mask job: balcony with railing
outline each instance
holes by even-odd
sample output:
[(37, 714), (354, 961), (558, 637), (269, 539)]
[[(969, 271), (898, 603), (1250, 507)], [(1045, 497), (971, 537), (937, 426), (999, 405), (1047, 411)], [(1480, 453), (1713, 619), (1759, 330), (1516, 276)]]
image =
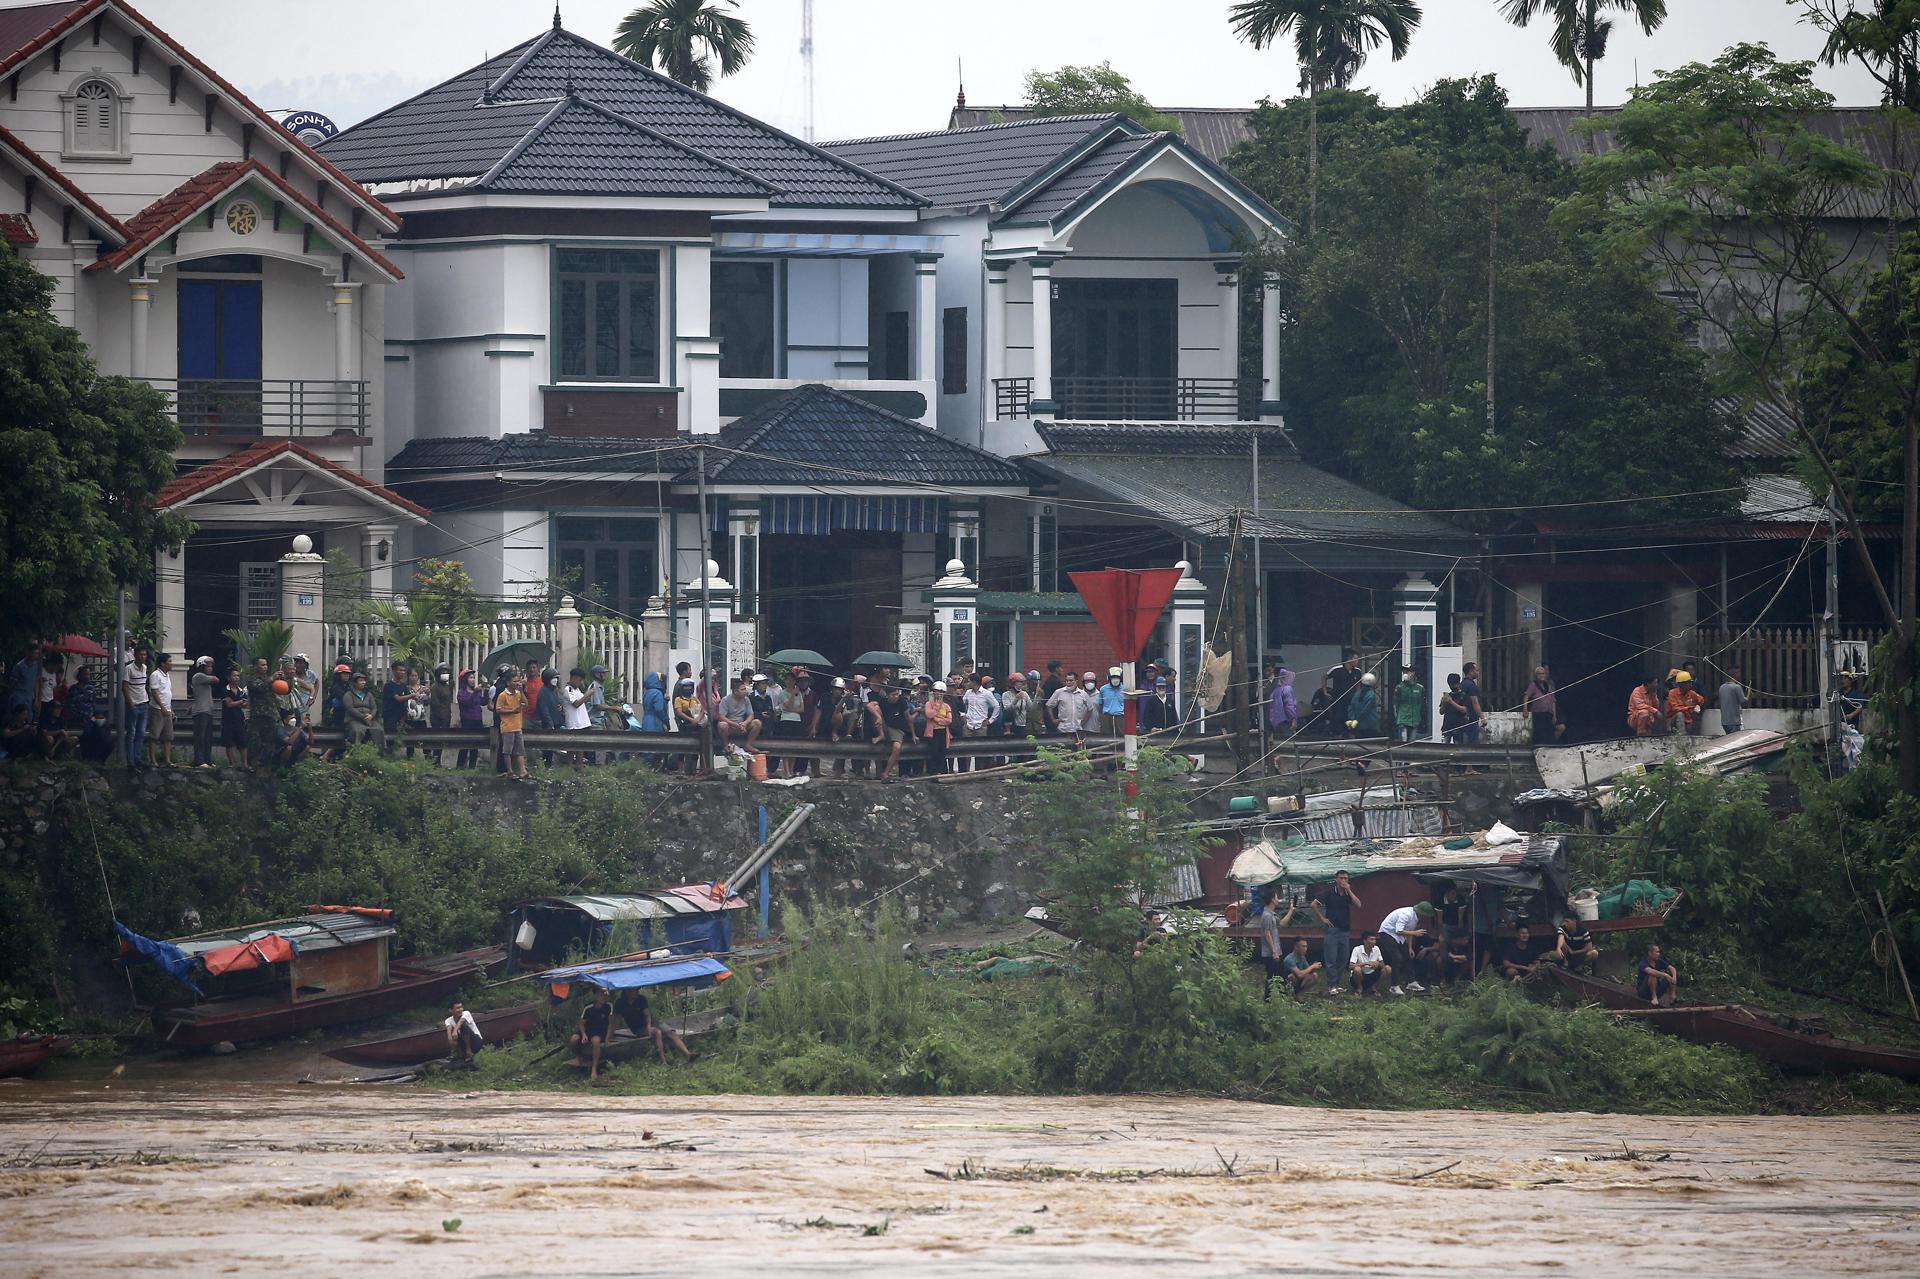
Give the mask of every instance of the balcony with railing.
[(292, 438), (367, 437), (369, 410), (368, 382), (336, 380), (150, 378), (145, 380), (167, 398), (169, 411), (186, 437)]
[[(1058, 410), (1052, 415), (1061, 420), (1123, 420), (1144, 421), (1257, 420), (1261, 385), (1259, 379), (1217, 378), (1054, 377), (1051, 390)], [(1012, 377), (993, 380), (995, 420), (1030, 418), (1034, 378)]]

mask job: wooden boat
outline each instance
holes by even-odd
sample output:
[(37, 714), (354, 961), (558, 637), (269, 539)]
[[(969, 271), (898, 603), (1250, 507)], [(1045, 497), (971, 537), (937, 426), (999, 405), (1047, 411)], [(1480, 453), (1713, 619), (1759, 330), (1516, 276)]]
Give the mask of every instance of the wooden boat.
[(440, 956), (388, 961), (382, 936), (376, 953), (367, 958), (365, 971), (350, 971), (343, 957), (325, 971), (314, 960), (341, 952), (318, 952), (304, 967), (299, 959), (285, 967), (292, 970), (287, 985), (275, 984), (258, 992), (220, 996), (195, 1004), (151, 1010), (155, 1034), (170, 1046), (205, 1047), (225, 1041), (234, 1043), (308, 1031), (380, 1016), (447, 999), (465, 982), (504, 960), (503, 948), (497, 946)]
[(1841, 1039), (1783, 1016), (1771, 1015), (1742, 1005), (1682, 1003), (1656, 1008), (1623, 984), (1554, 967), (1549, 970), (1562, 986), (1609, 1009), (1638, 1012), (1656, 1029), (1699, 1043), (1729, 1045), (1789, 1069), (1813, 1073), (1833, 1073), (1865, 1070), (1920, 1080), (1920, 1051)]
[(29, 1075), (48, 1060), (69, 1050), (74, 1040), (63, 1036), (27, 1034), (12, 1040), (0, 1041), (0, 1077)]
[[(730, 1028), (737, 1022), (733, 1013), (726, 1009), (712, 1009), (683, 1016), (670, 1016), (657, 1019), (659, 1026), (678, 1034), (687, 1042)], [(611, 1041), (602, 1049), (602, 1064), (625, 1062), (656, 1053), (652, 1039), (634, 1036), (625, 1026), (616, 1028)], [(669, 1063), (679, 1058), (670, 1042), (665, 1045)]]
[[(326, 1055), (340, 1061), (358, 1065), (413, 1065), (448, 1056), (448, 1045), (443, 1023), (436, 1022), (431, 1025), (398, 1035), (343, 1046), (328, 1050)], [(497, 1045), (534, 1033), (539, 1027), (542, 1002), (531, 1002), (473, 1014), (483, 1038), (490, 1045)]]

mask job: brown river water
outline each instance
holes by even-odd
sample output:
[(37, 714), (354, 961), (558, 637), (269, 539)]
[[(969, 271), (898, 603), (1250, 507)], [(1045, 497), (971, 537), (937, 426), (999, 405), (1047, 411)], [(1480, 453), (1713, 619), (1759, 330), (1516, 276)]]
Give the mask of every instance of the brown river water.
[(1327, 1110), (1160, 1097), (1006, 1098), (623, 1097), (564, 1093), (459, 1093), (392, 1086), (121, 1079), (0, 1085), (0, 1276), (139, 1274), (336, 1276), (835, 1275), (1312, 1275), (1917, 1274), (1920, 1262), (1920, 1123), (1906, 1117), (1720, 1119)]

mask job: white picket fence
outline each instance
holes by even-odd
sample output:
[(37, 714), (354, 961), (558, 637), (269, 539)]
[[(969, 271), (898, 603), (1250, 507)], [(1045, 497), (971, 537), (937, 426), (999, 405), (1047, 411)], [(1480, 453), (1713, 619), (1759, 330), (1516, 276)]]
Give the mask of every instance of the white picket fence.
[[(638, 702), (644, 676), (643, 633), (640, 627), (622, 623), (579, 623), (577, 652), (605, 664), (623, 700)], [(560, 623), (553, 619), (507, 618), (484, 624), (484, 639), (477, 643), (459, 639), (442, 644), (434, 659), (456, 672), (467, 669), (479, 670), (482, 657), (501, 644), (529, 639), (553, 647), (557, 661), (561, 655)], [(363, 662), (375, 672), (384, 672), (393, 660), (389, 631), (383, 623), (363, 621), (325, 624), (323, 658), (329, 666), (342, 654)], [(480, 672), (484, 682), (492, 673)]]

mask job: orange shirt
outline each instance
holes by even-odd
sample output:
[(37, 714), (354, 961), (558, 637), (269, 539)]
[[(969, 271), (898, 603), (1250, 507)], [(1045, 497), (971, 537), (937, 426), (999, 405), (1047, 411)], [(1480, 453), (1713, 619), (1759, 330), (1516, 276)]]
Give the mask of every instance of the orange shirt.
[(929, 699), (925, 707), (925, 715), (929, 729), (941, 729), (950, 728), (953, 721), (953, 708), (944, 695), (936, 695)]
[(528, 700), (524, 695), (509, 689), (501, 692), (496, 698), (495, 709), (498, 726), (501, 732), (522, 732), (523, 713)]
[(1669, 691), (1667, 702), (1668, 715), (1685, 714), (1690, 717), (1698, 713), (1705, 704), (1705, 699), (1703, 695), (1692, 689), (1690, 685), (1676, 687)]

